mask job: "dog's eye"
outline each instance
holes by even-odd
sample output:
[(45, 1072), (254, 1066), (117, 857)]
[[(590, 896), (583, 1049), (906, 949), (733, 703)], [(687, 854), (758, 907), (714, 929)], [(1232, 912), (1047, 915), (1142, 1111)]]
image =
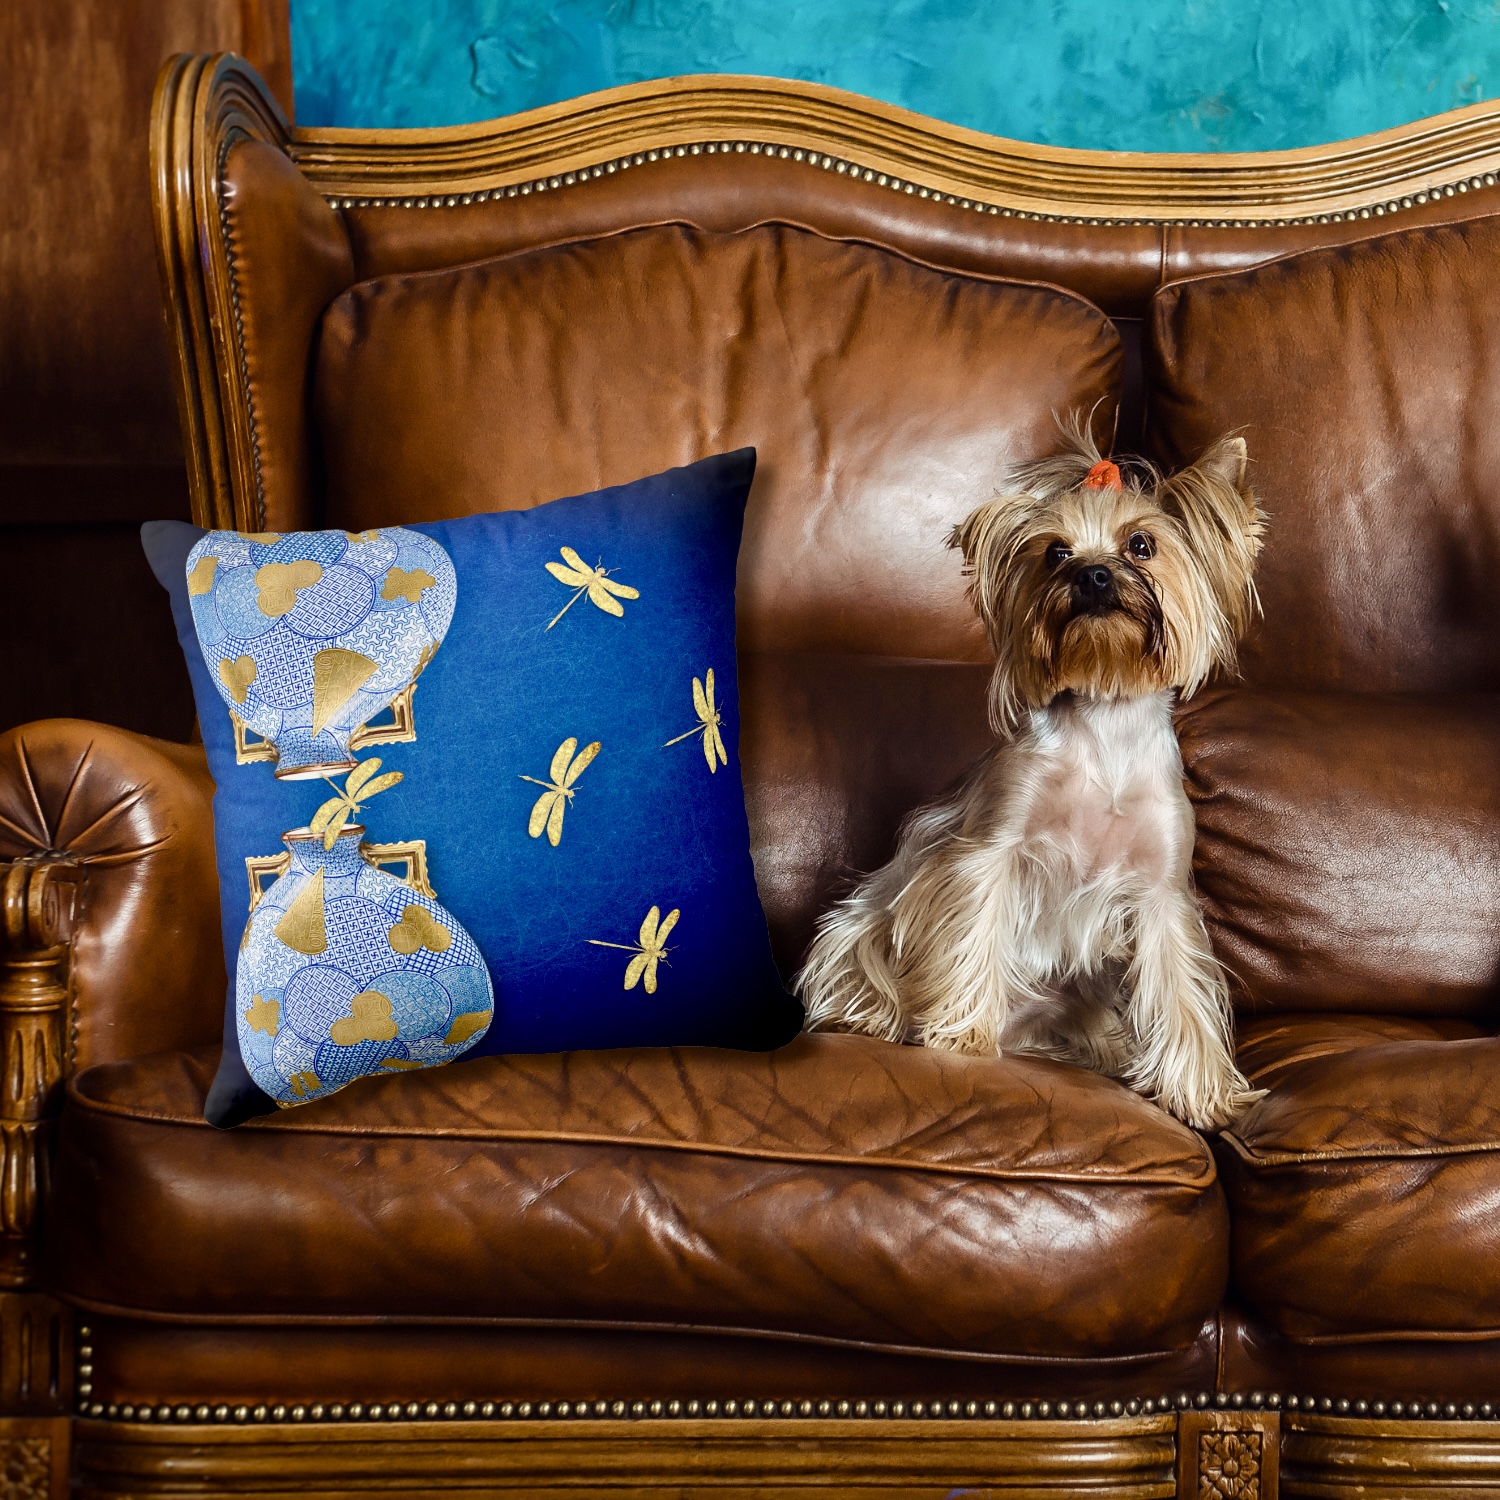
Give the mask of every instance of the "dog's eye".
[(1045, 561), (1049, 567), (1056, 568), (1072, 556), (1072, 550), (1066, 544), (1060, 541), (1053, 541), (1047, 548), (1045, 554)]
[(1147, 533), (1142, 531), (1138, 531), (1131, 534), (1128, 540), (1128, 549), (1133, 557), (1140, 560), (1147, 560), (1154, 556), (1156, 551), (1156, 545), (1153, 538)]

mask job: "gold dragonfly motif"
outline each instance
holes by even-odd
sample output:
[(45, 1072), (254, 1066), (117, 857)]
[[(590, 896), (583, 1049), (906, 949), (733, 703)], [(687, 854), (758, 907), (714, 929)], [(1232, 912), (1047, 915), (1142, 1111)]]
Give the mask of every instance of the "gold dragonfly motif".
[(330, 777), (323, 776), (337, 795), (320, 806), (309, 824), (311, 833), (322, 834), (324, 850), (330, 850), (351, 819), (360, 811), (362, 804), (378, 793), (395, 785), (404, 779), (403, 772), (393, 772), (375, 776), (382, 763), (378, 757), (358, 763), (346, 778), (342, 793)]
[(593, 761), (601, 749), (601, 741), (591, 742), (575, 755), (578, 743), (576, 737), (569, 737), (559, 745), (552, 760), (547, 782), (521, 774), (520, 779), (545, 789), (532, 808), (528, 825), (529, 837), (538, 838), (545, 827), (548, 840), (556, 848), (560, 841), (565, 809), (574, 797), (574, 785), (581, 774)]
[(644, 988), (647, 994), (655, 994), (657, 987), (657, 963), (667, 962), (665, 941), (679, 920), (680, 910), (672, 909), (663, 920), (658, 906), (653, 905), (646, 915), (639, 930), (637, 945), (627, 945), (593, 939), (587, 940), (592, 945), (618, 949), (635, 954), (628, 964), (625, 972), (623, 988), (628, 991), (644, 978)]
[(573, 548), (564, 546), (559, 551), (566, 565), (549, 561), (544, 566), (554, 578), (575, 590), (569, 601), (547, 625), (549, 631), (585, 593), (598, 609), (616, 617), (623, 617), (624, 611), (619, 599), (635, 600), (640, 598), (639, 591), (633, 587), (613, 581), (602, 565), (602, 559), (591, 569)]
[(693, 676), (692, 688), (695, 711), (700, 721), (698, 725), (664, 744), (664, 749), (696, 735), (702, 735), (702, 746), (710, 772), (715, 773), (719, 765), (727, 765), (727, 756), (720, 731), (721, 713), (715, 703), (714, 671), (711, 667), (707, 672), (705, 682)]

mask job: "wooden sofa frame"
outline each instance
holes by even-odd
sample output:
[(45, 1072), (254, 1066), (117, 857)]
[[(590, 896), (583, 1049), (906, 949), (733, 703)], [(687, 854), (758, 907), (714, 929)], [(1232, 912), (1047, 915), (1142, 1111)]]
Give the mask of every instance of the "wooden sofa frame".
[[(94, 1401), (89, 1326), (47, 1295), (36, 1240), (47, 1192), (48, 1141), (71, 1063), (70, 933), (82, 873), (63, 858), (38, 857), (0, 866), (0, 1426), (0, 1467), (6, 1497), (62, 1500), (71, 1479), (82, 1495), (475, 1494), (758, 1494), (783, 1488), (809, 1495), (1077, 1495), (1275, 1500), (1275, 1496), (1500, 1495), (1500, 1411), (1486, 1403), (1365, 1403), (1326, 1393), (1143, 1392), (1132, 1402), (944, 1403), (655, 1401), (647, 1388), (632, 1402), (132, 1408)], [(1360, 139), (1298, 151), (1239, 156), (1165, 156), (1061, 150), (1001, 141), (811, 83), (705, 76), (632, 85), (485, 124), (431, 131), (292, 129), (253, 70), (235, 55), (173, 58), (158, 81), (151, 143), (160, 256), (195, 519), (202, 525), (260, 529), (256, 452), (236, 334), (238, 310), (220, 195), (224, 153), (242, 137), (271, 142), (337, 207), (388, 201), (432, 209), (491, 198), (579, 190), (602, 176), (697, 152), (766, 153), (971, 212), (1064, 222), (1151, 224), (1160, 232), (1164, 265), (1174, 230), (1379, 218), (1495, 184), (1500, 170), (1500, 101)]]

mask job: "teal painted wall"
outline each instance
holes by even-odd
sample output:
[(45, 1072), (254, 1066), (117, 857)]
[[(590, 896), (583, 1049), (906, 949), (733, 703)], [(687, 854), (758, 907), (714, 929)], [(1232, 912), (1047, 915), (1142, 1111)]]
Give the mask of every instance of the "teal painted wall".
[(1021, 0), (337, 0), (290, 0), (297, 112), (300, 123), (379, 127), (450, 124), (490, 118), (626, 82), (697, 71), (766, 74), (825, 82), (995, 134), (1055, 145), (1160, 151), (1259, 150), (1319, 143), (1377, 130), (1490, 97), (1500, 91), (1500, 0)]

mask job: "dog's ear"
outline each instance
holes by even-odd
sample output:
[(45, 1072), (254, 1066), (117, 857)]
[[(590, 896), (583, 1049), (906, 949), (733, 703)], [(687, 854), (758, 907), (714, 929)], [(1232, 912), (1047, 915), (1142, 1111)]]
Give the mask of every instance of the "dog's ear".
[(1179, 521), (1194, 557), (1234, 638), (1243, 633), (1257, 604), (1252, 577), (1265, 532), (1265, 517), (1246, 481), (1247, 451), (1243, 437), (1230, 436), (1214, 444), (1195, 463), (1164, 482), (1158, 494), (1161, 505)]
[(1017, 676), (1017, 648), (1013, 637), (1020, 593), (1025, 587), (1029, 570), (1021, 565), (1022, 553), (1048, 503), (1045, 496), (1020, 488), (998, 495), (978, 507), (949, 533), (948, 544), (962, 552), (970, 600), (982, 623), (995, 660), (989, 691), (990, 719), (997, 733), (1006, 732), (1016, 721), (1022, 702)]
[(1203, 454), (1194, 467), (1212, 478), (1220, 480), (1237, 492), (1243, 492), (1248, 461), (1247, 447), (1243, 437), (1237, 435), (1223, 438)]
[(962, 552), (965, 573), (969, 578), (969, 596), (994, 645), (998, 634), (1002, 627), (1000, 612), (1005, 606), (1006, 585), (1013, 581), (1015, 560), (1045, 501), (1037, 495), (1020, 489), (1000, 494), (976, 508), (948, 534), (947, 545)]

